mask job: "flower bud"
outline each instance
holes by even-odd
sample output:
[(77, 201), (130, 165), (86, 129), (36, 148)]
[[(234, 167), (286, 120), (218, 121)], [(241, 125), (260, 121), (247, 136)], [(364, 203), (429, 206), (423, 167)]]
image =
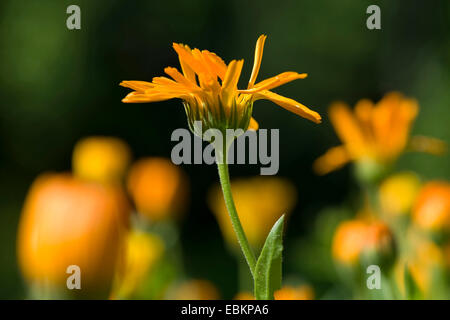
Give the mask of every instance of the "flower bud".
[(209, 281), (200, 279), (195, 279), (184, 282), (173, 290), (173, 291), (169, 293), (169, 298), (172, 300), (219, 300), (220, 296), (218, 291), (214, 284)]
[(302, 285), (300, 286), (295, 287), (289, 286), (285, 286), (278, 290), (274, 292), (274, 296), (275, 300), (313, 300), (314, 298), (314, 292), (313, 288), (307, 285)]
[(423, 187), (418, 194), (413, 210), (413, 222), (422, 229), (435, 233), (448, 232), (450, 231), (450, 185), (448, 182), (440, 181), (435, 181), (427, 183)]
[(145, 158), (138, 161), (131, 167), (127, 182), (127, 186), (139, 214), (150, 221), (160, 221), (178, 217), (183, 213), (186, 208), (187, 203), (188, 187), (187, 179), (183, 171), (172, 163), (168, 158)]
[(388, 266), (393, 262), (396, 251), (395, 242), (392, 233), (386, 224), (380, 221), (365, 221), (356, 219), (341, 223), (338, 227), (333, 238), (332, 249), (333, 258), (340, 264), (348, 266), (357, 266), (361, 264), (376, 264), (380, 266)]
[[(38, 298), (107, 298), (111, 287), (114, 275), (122, 257), (123, 251), (123, 242), (126, 232), (128, 217), (128, 207), (124, 195), (115, 189), (97, 184), (85, 182), (72, 177), (67, 174), (44, 174), (36, 179), (27, 196), (21, 217), (18, 233), (18, 255), (19, 263), (23, 276), (30, 286), (36, 288), (40, 293), (45, 292), (51, 296), (38, 296)], [(79, 267), (81, 289), (75, 289), (69, 290), (67, 284), (70, 274), (66, 273), (68, 268), (73, 265)]]
[(73, 169), (74, 175), (82, 179), (104, 183), (114, 183), (119, 182), (124, 178), (125, 172), (129, 164), (131, 156), (130, 150), (126, 143), (117, 138), (109, 137), (89, 137), (81, 140), (76, 144), (73, 154)]
[(379, 190), (381, 211), (388, 216), (394, 217), (407, 214), (411, 209), (420, 188), (420, 181), (416, 174), (407, 172), (404, 172), (390, 176), (382, 182)]

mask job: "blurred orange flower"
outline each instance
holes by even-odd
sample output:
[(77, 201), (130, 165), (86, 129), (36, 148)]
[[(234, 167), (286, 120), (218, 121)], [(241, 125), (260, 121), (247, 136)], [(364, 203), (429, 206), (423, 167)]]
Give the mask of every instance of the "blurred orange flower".
[[(67, 174), (44, 174), (37, 178), (33, 184), (27, 196), (21, 217), (18, 233), (18, 257), (20, 267), (25, 278), (30, 285), (49, 289), (65, 296), (74, 295), (85, 298), (104, 298), (108, 296), (115, 272), (123, 256), (124, 242), (128, 221), (129, 207), (123, 195), (116, 189), (76, 179)], [(77, 265), (81, 270), (81, 290), (68, 290), (66, 286), (66, 280), (69, 276), (66, 272), (69, 265)]]
[(173, 300), (216, 300), (220, 299), (219, 291), (217, 289), (214, 284), (209, 281), (201, 279), (192, 279), (194, 280), (189, 280), (181, 284), (177, 287), (169, 294), (169, 298)]
[[(244, 230), (251, 245), (257, 247), (262, 245), (273, 225), (282, 214), (289, 214), (296, 202), (296, 191), (293, 185), (287, 180), (276, 177), (257, 177), (242, 179), (237, 179), (231, 182), (231, 187), (238, 214)], [(223, 198), (220, 188), (217, 186), (210, 190), (208, 200), (210, 208), (215, 214), (223, 234), (228, 243), (234, 246), (238, 244)]]
[(151, 221), (159, 221), (180, 216), (186, 208), (188, 193), (188, 185), (187, 178), (182, 170), (171, 162), (168, 158), (145, 158), (138, 161), (132, 165), (127, 181), (127, 186), (131, 196), (137, 208), (138, 213)]
[[(419, 107), (416, 100), (405, 97), (399, 93), (393, 92), (387, 94), (376, 104), (366, 99), (360, 100), (356, 105), (353, 113), (345, 103), (337, 102), (332, 105), (329, 110), (329, 118), (338, 136), (343, 144), (330, 149), (315, 161), (314, 168), (318, 174), (326, 174), (341, 167), (350, 161), (354, 161), (361, 165), (371, 168), (377, 165), (389, 165), (405, 150), (408, 145), (410, 129), (413, 122), (417, 115)], [(411, 147), (417, 146), (419, 150), (434, 153), (442, 153), (445, 145), (442, 141), (435, 139), (429, 139), (421, 136), (420, 143), (414, 143)]]
[(425, 184), (420, 191), (413, 208), (413, 220), (416, 225), (423, 229), (431, 231), (450, 231), (450, 183), (443, 181), (433, 181)]
[(302, 285), (297, 287), (289, 286), (285, 286), (275, 292), (274, 295), (275, 300), (313, 300), (314, 298), (314, 292), (313, 288), (307, 285)]
[(74, 175), (85, 180), (94, 181), (102, 183), (116, 183), (121, 182), (124, 177), (131, 158), (131, 152), (127, 144), (119, 138), (96, 136), (82, 139), (77, 143), (74, 149), (72, 162)]
[(342, 222), (337, 228), (334, 235), (332, 245), (332, 253), (333, 257), (336, 261), (345, 265), (358, 265), (363, 254), (384, 260), (392, 260), (395, 249), (395, 245), (393, 235), (391, 231), (387, 225), (381, 221), (367, 221), (356, 219)]

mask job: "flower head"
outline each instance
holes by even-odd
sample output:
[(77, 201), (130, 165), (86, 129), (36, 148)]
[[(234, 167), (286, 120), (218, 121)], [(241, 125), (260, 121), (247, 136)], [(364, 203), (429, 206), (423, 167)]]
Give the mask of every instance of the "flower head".
[(384, 180), (381, 184), (379, 190), (380, 210), (388, 217), (393, 217), (407, 214), (411, 209), (421, 186), (421, 182), (415, 173), (409, 172), (402, 172), (393, 175)]
[(139, 81), (122, 81), (120, 85), (134, 89), (121, 101), (129, 103), (154, 102), (177, 98), (182, 99), (188, 119), (189, 126), (193, 132), (200, 136), (203, 136), (193, 124), (197, 121), (201, 121), (203, 129), (215, 128), (220, 130), (229, 129), (257, 129), (259, 124), (251, 117), (254, 101), (261, 99), (267, 99), (292, 112), (317, 123), (321, 121), (320, 115), (300, 103), (272, 92), (272, 89), (294, 80), (306, 78), (307, 73), (285, 72), (271, 78), (255, 83), (260, 68), (266, 35), (262, 35), (257, 39), (253, 69), (247, 88), (240, 91), (237, 87), (243, 65), (244, 60), (233, 60), (227, 65), (219, 56), (207, 50), (191, 49), (186, 45), (174, 43), (173, 47), (178, 55), (182, 73), (172, 67), (165, 68), (164, 72), (172, 78), (156, 77), (151, 82)]
[(362, 262), (369, 260), (373, 262), (382, 263), (386, 265), (390, 264), (393, 260), (395, 252), (395, 243), (392, 233), (386, 224), (380, 221), (367, 221), (360, 219), (356, 219), (342, 222), (337, 228), (333, 238), (332, 249), (333, 258), (340, 264), (350, 266), (355, 266)]
[(443, 181), (432, 181), (425, 184), (420, 191), (415, 202), (413, 209), (413, 222), (422, 229), (434, 232), (450, 232), (450, 183)]
[(313, 300), (314, 298), (314, 292), (313, 288), (308, 285), (301, 285), (296, 287), (292, 286), (284, 286), (280, 289), (274, 292), (274, 296), (275, 300)]
[(216, 300), (220, 299), (220, 295), (218, 290), (215, 285), (211, 282), (207, 280), (201, 279), (191, 279), (193, 280), (188, 280), (182, 283), (171, 291), (168, 295), (171, 300)]
[(78, 177), (86, 180), (104, 183), (117, 183), (122, 181), (131, 158), (131, 152), (127, 144), (120, 139), (112, 137), (93, 136), (80, 140), (76, 145), (74, 149), (72, 162), (74, 174)]
[(182, 170), (168, 159), (155, 157), (142, 158), (132, 165), (127, 181), (127, 187), (139, 214), (152, 222), (166, 220), (171, 218), (175, 218), (181, 215), (185, 209), (187, 200), (188, 188), (187, 178)]
[[(21, 270), (28, 283), (42, 290), (73, 297), (92, 298), (107, 298), (112, 284), (115, 272), (122, 262), (125, 236), (128, 225), (128, 217), (129, 209), (124, 195), (116, 189), (109, 186), (84, 181), (74, 178), (67, 174), (46, 174), (41, 176), (34, 182), (26, 199), (20, 222), (18, 233), (18, 257)], [(67, 277), (66, 269), (71, 265), (75, 265), (79, 267), (82, 273), (82, 285), (81, 290), (68, 290), (66, 285)]]
[(377, 166), (389, 165), (409, 146), (418, 150), (433, 153), (442, 153), (444, 146), (443, 141), (421, 137), (417, 139), (412, 139), (414, 143), (410, 143), (409, 134), (411, 126), (417, 115), (419, 107), (416, 100), (405, 97), (399, 93), (394, 92), (387, 94), (376, 104), (366, 99), (360, 100), (356, 105), (353, 113), (346, 104), (339, 102), (335, 103), (330, 107), (329, 115), (332, 125), (343, 144), (330, 149), (322, 156), (315, 161), (314, 168), (317, 173), (324, 174), (337, 169), (351, 161), (355, 162), (367, 170), (374, 171)]
[[(273, 225), (283, 213), (289, 214), (296, 202), (296, 191), (293, 185), (287, 180), (275, 177), (255, 177), (246, 179), (239, 179), (232, 181), (232, 192), (240, 219), (249, 241), (253, 247), (257, 247), (261, 246), (270, 230)], [(210, 207), (215, 214), (223, 234), (228, 243), (236, 247), (238, 244), (221, 192), (220, 188), (216, 187), (210, 191), (209, 198), (209, 203)]]

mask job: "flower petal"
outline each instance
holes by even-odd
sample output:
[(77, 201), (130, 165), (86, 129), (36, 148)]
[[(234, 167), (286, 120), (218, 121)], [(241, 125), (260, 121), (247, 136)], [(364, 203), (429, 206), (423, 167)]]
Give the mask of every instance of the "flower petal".
[(254, 62), (252, 71), (248, 85), (248, 89), (252, 88), (256, 80), (260, 67), (262, 59), (264, 44), (267, 37), (266, 35), (261, 35), (258, 39), (256, 43)]
[(257, 131), (259, 129), (259, 125), (257, 121), (252, 117), (251, 116), (250, 122), (248, 127), (248, 131), (249, 130)]
[(267, 99), (292, 112), (316, 123), (321, 123), (321, 116), (316, 112), (310, 109), (298, 102), (294, 100), (277, 94), (273, 92), (267, 90), (263, 90), (255, 94), (255, 100), (262, 99)]
[(353, 157), (357, 158), (364, 154), (367, 154), (368, 150), (368, 145), (364, 135), (359, 124), (353, 115), (351, 111), (345, 103), (337, 102), (332, 104), (329, 110), (329, 117), (332, 124), (338, 136), (342, 142), (346, 145), (348, 150)]
[(267, 79), (260, 82), (255, 85), (250, 89), (244, 90), (239, 90), (240, 93), (249, 93), (249, 94), (258, 92), (264, 90), (270, 90), (279, 86), (297, 79), (303, 79), (307, 77), (307, 74), (305, 73), (300, 74), (296, 72), (285, 72), (275, 76)]
[(313, 165), (313, 169), (316, 173), (320, 175), (324, 175), (332, 171), (336, 170), (340, 168), (350, 161), (350, 157), (344, 145), (331, 148), (323, 155), (314, 161)]

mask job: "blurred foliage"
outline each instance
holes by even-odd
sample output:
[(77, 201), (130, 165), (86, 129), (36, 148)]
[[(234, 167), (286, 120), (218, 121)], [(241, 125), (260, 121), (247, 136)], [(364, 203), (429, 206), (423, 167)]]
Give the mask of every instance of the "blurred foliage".
[[(298, 242), (298, 237), (331, 237), (338, 218), (331, 212), (316, 221), (315, 216), (320, 209), (342, 203), (346, 199), (354, 199), (355, 184), (350, 180), (348, 168), (324, 177), (316, 177), (311, 170), (312, 161), (338, 141), (326, 117), (326, 109), (333, 100), (342, 100), (352, 104), (364, 96), (377, 101), (386, 91), (397, 90), (418, 99), (421, 109), (412, 133), (430, 135), (450, 142), (450, 132), (447, 122), (450, 112), (450, 3), (446, 1), (377, 1), (382, 13), (382, 29), (374, 32), (366, 28), (366, 9), (373, 1), (329, 0), (307, 1), (248, 1), (170, 0), (165, 2), (104, 0), (44, 1), (3, 0), (0, 5), (0, 135), (0, 298), (19, 298), (24, 296), (23, 285), (17, 270), (15, 251), (17, 223), (24, 198), (33, 179), (43, 171), (68, 171), (73, 147), (81, 137), (92, 135), (109, 135), (121, 137), (130, 145), (136, 158), (144, 156), (168, 156), (172, 147), (169, 136), (174, 129), (187, 126), (181, 103), (175, 100), (148, 105), (125, 105), (120, 102), (126, 91), (117, 84), (124, 79), (149, 79), (162, 73), (165, 65), (177, 66), (179, 62), (169, 46), (175, 41), (217, 52), (227, 61), (233, 58), (245, 58), (243, 79), (250, 75), (255, 40), (261, 32), (268, 35), (261, 78), (274, 75), (281, 69), (309, 73), (308, 79), (283, 87), (279, 92), (302, 102), (325, 116), (323, 124), (318, 126), (298, 118), (266, 102), (256, 103), (254, 114), (261, 128), (280, 128), (280, 176), (289, 176), (298, 191), (298, 205), (292, 213), (287, 231), (285, 267), (287, 271), (308, 269), (315, 272), (305, 272), (313, 283), (328, 285), (336, 278), (328, 250), (322, 265), (316, 258), (302, 256), (314, 253), (316, 249)], [(216, 167), (192, 165), (183, 167), (191, 178), (191, 205), (181, 236), (187, 272), (194, 277), (207, 278), (220, 287), (222, 297), (232, 297), (237, 291), (235, 262), (224, 246), (217, 224), (204, 199), (208, 188), (217, 181)], [(426, 180), (435, 178), (450, 179), (449, 156), (436, 157), (420, 154), (406, 154), (399, 161), (398, 168), (413, 170)], [(65, 27), (68, 4), (79, 4), (82, 15), (82, 30), (72, 32)], [(258, 166), (231, 166), (232, 176), (257, 175)], [(317, 250), (326, 250), (327, 239), (319, 239)], [(208, 252), (209, 265), (204, 265), (204, 252)], [(301, 258), (295, 253), (303, 251)]]

